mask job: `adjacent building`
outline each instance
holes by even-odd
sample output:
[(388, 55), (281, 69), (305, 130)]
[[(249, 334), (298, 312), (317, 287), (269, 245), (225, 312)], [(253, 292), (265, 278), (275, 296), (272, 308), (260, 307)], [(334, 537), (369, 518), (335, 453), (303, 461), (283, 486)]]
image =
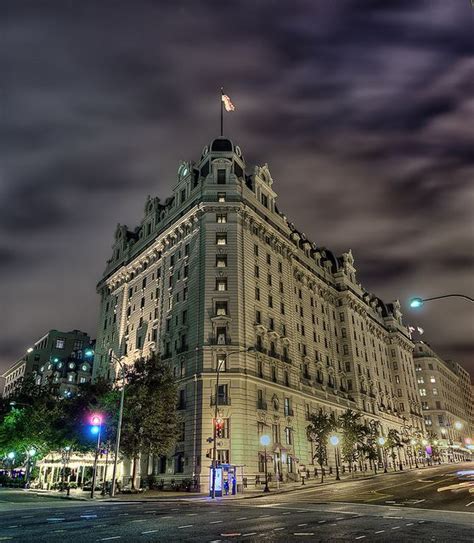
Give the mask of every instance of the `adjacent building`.
[(474, 429), (472, 425), (472, 418), (473, 400), (469, 373), (464, 368), (454, 361), (445, 361), (425, 342), (417, 341), (413, 352), (418, 390), (422, 406), (426, 429), (437, 436), (445, 459), (454, 460), (460, 460), (471, 453), (467, 445), (470, 445)]
[(5, 380), (3, 396), (10, 397), (25, 377), (31, 376), (37, 385), (43, 385), (50, 383), (56, 386), (59, 394), (66, 397), (74, 394), (78, 385), (90, 381), (92, 377), (92, 371), (94, 360), (93, 350), (96, 344), (87, 333), (77, 330), (66, 332), (51, 330), (33, 344), (22, 357), (3, 374)]
[[(405, 432), (425, 429), (412, 357), (413, 343), (404, 324), (398, 301), (387, 303), (365, 290), (358, 280), (354, 258), (350, 250), (339, 257), (308, 239), (279, 209), (269, 165), (248, 168), (240, 147), (222, 136), (204, 148), (199, 160), (180, 163), (172, 196), (163, 202), (157, 197), (147, 197), (142, 222), (132, 230), (118, 224), (112, 254), (98, 288), (101, 300), (94, 374), (112, 377), (109, 352), (129, 363), (140, 357), (156, 353), (168, 361), (180, 383), (178, 404), (183, 421), (178, 443), (168, 456), (151, 461), (148, 468), (166, 479), (194, 478), (204, 490), (208, 487), (215, 401), (224, 424), (217, 442), (217, 459), (232, 470), (243, 470), (249, 486), (263, 480), (263, 449), (259, 438), (266, 433), (271, 438), (269, 471), (279, 474), (283, 481), (297, 480), (300, 473), (314, 469), (311, 446), (306, 436), (309, 413), (321, 409), (339, 414), (348, 408), (360, 411), (368, 421), (375, 421), (383, 435), (393, 428)], [(218, 388), (216, 392), (216, 369), (221, 368)]]

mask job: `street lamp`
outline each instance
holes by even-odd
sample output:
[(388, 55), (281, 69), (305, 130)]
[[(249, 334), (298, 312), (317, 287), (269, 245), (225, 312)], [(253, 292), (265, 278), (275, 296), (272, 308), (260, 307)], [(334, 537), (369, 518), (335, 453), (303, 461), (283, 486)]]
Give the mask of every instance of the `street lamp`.
[(335, 447), (334, 452), (335, 450), (335, 458), (336, 476), (336, 480), (340, 480), (339, 470), (338, 453), (338, 448), (339, 440), (338, 436), (334, 435), (330, 437), (330, 443)]
[(456, 421), (454, 424), (455, 429), (459, 431), (460, 430), (463, 428), (463, 424), (459, 421)]
[(438, 296), (427, 298), (415, 297), (410, 299), (409, 303), (410, 307), (415, 309), (419, 308), (423, 306), (425, 302), (435, 300), (454, 297), (458, 297), (474, 303), (474, 298), (461, 294), (449, 294), (447, 295)]
[(264, 446), (264, 461), (265, 479), (265, 483), (264, 492), (267, 493), (270, 491), (268, 484), (268, 479), (267, 458), (267, 447), (270, 443), (270, 437), (267, 435), (262, 435), (260, 439), (260, 443)]
[[(125, 367), (120, 358), (119, 358), (110, 350), (108, 354), (110, 363), (113, 361), (117, 362), (121, 370), (122, 378), (122, 386), (121, 390), (119, 412), (116, 436), (114, 460), (113, 466), (112, 481), (110, 492), (110, 496), (114, 498), (116, 486), (116, 476), (117, 468), (121, 437), (121, 429), (122, 425), (124, 404), (125, 384)], [(84, 353), (86, 357), (90, 357), (94, 356), (95, 352), (93, 349), (87, 349)]]
[(217, 463), (217, 439), (216, 422), (218, 418), (218, 403), (219, 381), (220, 372), (222, 368), (225, 364), (227, 360), (231, 355), (255, 351), (255, 347), (250, 347), (244, 350), (232, 351), (225, 354), (225, 358), (219, 361), (216, 367), (216, 377), (215, 400), (215, 404), (213, 426), (213, 445), (212, 468), (211, 498), (215, 500), (215, 487)]
[(101, 416), (97, 415), (93, 415), (91, 418), (92, 427), (91, 428), (91, 432), (93, 435), (97, 435), (97, 441), (94, 460), (93, 473), (91, 493), (90, 495), (91, 499), (94, 498), (95, 485), (96, 481), (97, 473), (97, 464), (99, 452), (102, 424), (102, 420)]
[(35, 448), (31, 447), (27, 452), (27, 468), (25, 480), (25, 488), (29, 488), (29, 481), (30, 479), (33, 462), (33, 458), (36, 454), (37, 452)]
[(386, 442), (386, 441), (385, 437), (381, 436), (377, 439), (378, 443), (382, 449), (382, 453), (384, 466), (384, 473), (388, 473), (387, 472), (386, 452), (384, 446)]

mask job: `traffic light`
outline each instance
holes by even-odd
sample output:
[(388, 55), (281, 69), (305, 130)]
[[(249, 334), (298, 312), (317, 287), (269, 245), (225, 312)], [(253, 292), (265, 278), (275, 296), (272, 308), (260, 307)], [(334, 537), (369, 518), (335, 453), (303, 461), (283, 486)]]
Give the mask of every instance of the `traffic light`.
[(216, 437), (221, 438), (223, 434), (223, 421), (221, 418), (217, 418), (215, 421), (216, 433)]
[(90, 420), (91, 424), (90, 428), (90, 432), (94, 435), (96, 435), (100, 432), (100, 428), (102, 423), (102, 418), (98, 415), (93, 415)]

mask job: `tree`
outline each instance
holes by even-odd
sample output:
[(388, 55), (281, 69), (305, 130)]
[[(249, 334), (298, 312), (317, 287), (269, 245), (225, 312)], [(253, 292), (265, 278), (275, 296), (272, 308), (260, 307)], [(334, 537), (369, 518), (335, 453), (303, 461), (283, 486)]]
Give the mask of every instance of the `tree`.
[(99, 408), (102, 399), (111, 389), (110, 384), (101, 381), (94, 384), (88, 383), (79, 386), (78, 392), (73, 398), (62, 398), (58, 396), (57, 389), (51, 385), (42, 386), (32, 385), (31, 379), (25, 379), (17, 392), (9, 398), (8, 409), (2, 405), (2, 411), (0, 415), (0, 457), (12, 451), (16, 453), (17, 464), (21, 463), (26, 457), (26, 452), (31, 448), (35, 448), (38, 458), (47, 454), (51, 451), (58, 451), (67, 445), (76, 450), (87, 451), (95, 448), (95, 442), (91, 439), (87, 430), (90, 412)]
[(373, 422), (363, 426), (363, 432), (365, 440), (360, 443), (359, 446), (362, 456), (368, 459), (371, 467), (373, 466), (376, 475), (377, 471), (378, 451), (377, 445), (378, 431), (378, 425)]
[(352, 465), (361, 455), (361, 451), (364, 444), (365, 428), (361, 422), (361, 414), (349, 409), (338, 417), (338, 427), (340, 428), (342, 436), (341, 453), (344, 460), (349, 463), (349, 471), (352, 472)]
[(307, 434), (308, 438), (313, 444), (313, 448), (314, 452), (313, 459), (316, 459), (321, 468), (321, 483), (324, 483), (324, 466), (327, 462), (327, 446), (330, 435), (336, 428), (337, 426), (336, 420), (333, 414), (328, 414), (320, 410), (319, 413), (312, 413), (310, 416), (310, 423), (307, 427)]
[(387, 439), (385, 445), (387, 449), (390, 449), (391, 453), (392, 460), (395, 470), (395, 460), (396, 458), (395, 449), (397, 449), (400, 468), (402, 470), (402, 463), (400, 457), (400, 450), (403, 446), (402, 438), (399, 432), (395, 429), (390, 429), (387, 435)]
[[(148, 360), (140, 359), (126, 371), (126, 387), (122, 428), (121, 451), (132, 459), (132, 488), (135, 488), (137, 465), (141, 453), (146, 453), (159, 455), (167, 453), (171, 445), (175, 442), (178, 419), (176, 409), (176, 398), (177, 392), (176, 383), (168, 366), (156, 356)], [(118, 392), (109, 396), (108, 401), (113, 404), (118, 401)]]

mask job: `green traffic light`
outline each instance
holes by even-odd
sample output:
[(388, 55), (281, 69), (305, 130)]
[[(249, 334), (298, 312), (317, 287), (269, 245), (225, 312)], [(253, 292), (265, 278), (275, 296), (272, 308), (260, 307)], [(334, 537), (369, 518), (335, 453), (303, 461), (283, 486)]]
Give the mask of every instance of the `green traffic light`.
[(418, 308), (423, 306), (424, 302), (422, 298), (416, 297), (410, 300), (410, 307), (413, 308)]

